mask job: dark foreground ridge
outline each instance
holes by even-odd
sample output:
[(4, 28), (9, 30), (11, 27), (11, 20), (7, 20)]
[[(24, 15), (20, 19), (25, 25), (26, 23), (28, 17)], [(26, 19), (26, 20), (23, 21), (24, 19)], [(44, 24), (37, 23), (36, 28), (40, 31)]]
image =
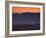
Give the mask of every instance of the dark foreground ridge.
[(12, 31), (16, 31), (29, 30), (40, 30), (40, 13), (33, 13), (25, 12), (27, 13), (17, 14), (19, 13), (13, 14), (12, 15)]

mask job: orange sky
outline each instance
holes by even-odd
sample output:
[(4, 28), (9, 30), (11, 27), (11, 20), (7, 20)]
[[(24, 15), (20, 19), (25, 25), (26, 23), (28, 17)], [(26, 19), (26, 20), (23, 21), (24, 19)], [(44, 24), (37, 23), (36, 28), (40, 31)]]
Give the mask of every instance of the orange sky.
[(15, 12), (19, 13), (26, 12), (31, 12), (35, 13), (38, 12), (36, 13), (40, 12), (40, 8), (28, 7), (12, 7), (12, 13), (17, 13)]

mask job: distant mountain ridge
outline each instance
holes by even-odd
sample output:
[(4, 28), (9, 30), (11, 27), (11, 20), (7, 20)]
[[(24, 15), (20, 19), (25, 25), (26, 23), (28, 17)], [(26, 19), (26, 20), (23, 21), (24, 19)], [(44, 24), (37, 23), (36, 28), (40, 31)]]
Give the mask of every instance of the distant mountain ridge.
[(39, 14), (41, 12), (16, 12), (13, 14), (37, 14), (38, 13)]

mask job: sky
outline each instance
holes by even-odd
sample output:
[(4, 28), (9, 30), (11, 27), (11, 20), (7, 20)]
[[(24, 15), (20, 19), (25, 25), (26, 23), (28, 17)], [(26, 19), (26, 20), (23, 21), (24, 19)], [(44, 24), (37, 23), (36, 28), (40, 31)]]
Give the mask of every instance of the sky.
[(30, 7), (12, 7), (12, 13), (18, 13), (27, 12), (38, 13), (40, 12), (40, 8)]

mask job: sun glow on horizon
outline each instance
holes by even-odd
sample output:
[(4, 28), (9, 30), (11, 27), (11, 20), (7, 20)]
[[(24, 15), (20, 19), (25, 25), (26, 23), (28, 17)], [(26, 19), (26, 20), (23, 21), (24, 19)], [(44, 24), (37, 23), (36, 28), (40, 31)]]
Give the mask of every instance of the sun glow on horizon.
[(12, 13), (19, 13), (19, 14), (28, 12), (32, 13), (30, 12), (35, 13), (39, 13), (40, 12), (40, 8), (28, 7), (12, 7)]

